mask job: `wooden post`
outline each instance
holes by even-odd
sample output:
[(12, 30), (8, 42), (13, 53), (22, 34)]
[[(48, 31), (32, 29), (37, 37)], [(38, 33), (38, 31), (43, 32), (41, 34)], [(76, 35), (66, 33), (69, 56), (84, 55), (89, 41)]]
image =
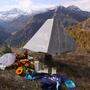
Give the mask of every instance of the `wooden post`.
[(48, 73), (51, 74), (52, 72), (52, 55), (46, 54), (45, 55), (44, 61), (45, 63), (48, 67)]

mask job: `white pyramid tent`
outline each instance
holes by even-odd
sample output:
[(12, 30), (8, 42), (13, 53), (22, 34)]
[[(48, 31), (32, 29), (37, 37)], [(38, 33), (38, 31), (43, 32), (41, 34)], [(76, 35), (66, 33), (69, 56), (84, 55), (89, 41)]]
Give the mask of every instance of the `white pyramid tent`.
[(74, 49), (75, 44), (74, 39), (67, 34), (64, 29), (62, 24), (59, 20), (55, 20), (52, 18), (53, 19), (48, 19), (41, 27), (34, 35), (27, 43), (23, 48), (26, 49), (36, 52), (42, 52), (52, 54), (61, 53), (74, 50), (75, 48)]

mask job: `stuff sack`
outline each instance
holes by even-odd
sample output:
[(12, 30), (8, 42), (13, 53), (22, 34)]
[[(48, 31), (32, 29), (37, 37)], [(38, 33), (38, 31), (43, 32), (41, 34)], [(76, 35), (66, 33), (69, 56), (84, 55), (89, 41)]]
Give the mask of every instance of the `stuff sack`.
[(15, 62), (16, 58), (16, 57), (15, 53), (6, 53), (8, 54), (4, 54), (1, 58), (0, 56), (0, 68), (1, 70), (5, 70), (5, 68), (10, 66)]

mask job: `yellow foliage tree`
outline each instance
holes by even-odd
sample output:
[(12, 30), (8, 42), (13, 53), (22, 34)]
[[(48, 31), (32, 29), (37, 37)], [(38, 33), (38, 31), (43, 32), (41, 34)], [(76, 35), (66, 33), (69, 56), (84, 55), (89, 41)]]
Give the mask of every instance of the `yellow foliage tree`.
[(69, 27), (67, 31), (68, 31), (69, 35), (73, 37), (75, 40), (78, 46), (81, 50), (90, 50), (90, 31), (88, 30), (86, 30), (82, 29), (79, 25), (81, 24), (74, 26), (73, 27)]

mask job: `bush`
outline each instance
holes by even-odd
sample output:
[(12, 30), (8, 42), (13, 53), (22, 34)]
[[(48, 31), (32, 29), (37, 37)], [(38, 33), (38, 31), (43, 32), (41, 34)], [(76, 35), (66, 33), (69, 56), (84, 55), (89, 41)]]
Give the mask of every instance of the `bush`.
[(5, 45), (3, 51), (2, 52), (3, 54), (8, 53), (12, 53), (12, 49), (11, 48), (9, 45)]

